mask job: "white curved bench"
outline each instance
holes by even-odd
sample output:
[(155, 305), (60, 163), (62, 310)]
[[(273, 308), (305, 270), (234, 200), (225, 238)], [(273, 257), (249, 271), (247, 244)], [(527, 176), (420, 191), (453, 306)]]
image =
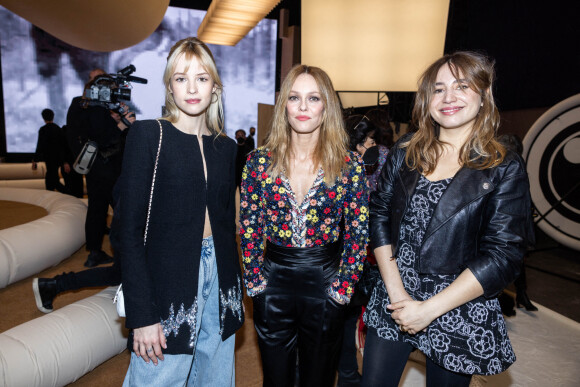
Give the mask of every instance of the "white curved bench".
[(85, 243), (85, 237), (84, 226), (87, 208), (86, 204), (77, 198), (51, 191), (33, 189), (0, 187), (0, 200), (22, 202), (43, 207), (48, 211), (49, 215), (31, 222), (6, 229), (0, 231), (0, 288), (37, 273), (60, 262), (71, 255)]
[(45, 189), (45, 183), (44, 179), (46, 171), (46, 167), (44, 162), (38, 162), (36, 170), (32, 170), (32, 163), (0, 163), (0, 187), (26, 188), (41, 189)]
[(115, 305), (111, 302), (117, 287), (110, 287), (97, 294), (20, 325), (0, 334), (0, 386), (62, 386), (71, 383), (92, 370), (103, 362), (120, 353), (126, 348), (127, 333), (123, 326), (124, 319), (120, 319), (117, 315)]

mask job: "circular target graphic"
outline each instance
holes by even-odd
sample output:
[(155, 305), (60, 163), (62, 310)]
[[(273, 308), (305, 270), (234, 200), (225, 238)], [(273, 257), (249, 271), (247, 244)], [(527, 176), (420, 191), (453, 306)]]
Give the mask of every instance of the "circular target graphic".
[(555, 240), (573, 249), (580, 250), (580, 93), (555, 105), (540, 117), (532, 126), (524, 138), (524, 154), (529, 178), (532, 201), (539, 215), (538, 227)]

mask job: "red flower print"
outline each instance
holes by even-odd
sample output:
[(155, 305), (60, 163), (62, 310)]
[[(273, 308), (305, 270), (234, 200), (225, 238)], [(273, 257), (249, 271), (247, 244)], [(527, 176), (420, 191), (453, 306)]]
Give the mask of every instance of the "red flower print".
[(276, 185), (280, 185), (282, 182), (280, 178), (277, 178), (275, 181)]
[(348, 258), (348, 263), (350, 264), (354, 264), (355, 262), (354, 256), (353, 258), (352, 256)]
[(289, 228), (287, 224), (283, 224), (282, 227), (283, 230), (288, 230), (288, 228)]
[(254, 274), (258, 274), (259, 272), (259, 267), (258, 269), (257, 267), (253, 269)]
[(316, 239), (318, 240), (315, 240), (315, 244), (320, 245), (322, 244), (322, 241), (320, 239)]
[(344, 235), (345, 240), (346, 239), (350, 239), (351, 238), (350, 233), (349, 235), (348, 233)]
[(245, 251), (244, 254), (246, 257), (249, 257), (251, 253), (249, 252), (251, 251)]
[(353, 250), (357, 250), (359, 249), (359, 245), (355, 243), (355, 244), (352, 245)]
[(342, 295), (346, 294), (345, 293), (345, 290), (341, 288), (341, 289), (338, 290), (338, 293)]
[(251, 193), (252, 191), (253, 193), (254, 188), (253, 190), (253, 186), (248, 186), (247, 191)]
[(358, 277), (356, 274), (354, 274), (350, 277), (355, 281), (358, 281), (359, 278)]
[(254, 171), (252, 171), (251, 174), (252, 177), (255, 178), (257, 177), (257, 173)]
[(279, 194), (275, 194), (274, 196), (274, 200), (279, 201), (281, 199), (281, 195)]
[(347, 156), (346, 155), (345, 160), (347, 163), (351, 161), (349, 160), (351, 160), (349, 156)]
[(344, 288), (348, 288), (349, 284), (347, 281), (344, 281), (342, 285)]
[(262, 179), (267, 179), (268, 176), (267, 173), (262, 173)]
[(329, 192), (328, 196), (330, 197), (328, 198), (334, 199), (336, 195), (336, 193), (332, 191), (330, 192)]
[(328, 240), (329, 237), (328, 234), (323, 234), (323, 238), (325, 241)]
[(327, 214), (331, 212), (331, 209), (328, 207), (327, 207), (323, 210), (324, 214)]
[(252, 243), (248, 243), (247, 248), (247, 249), (251, 249), (250, 250), (254, 248), (254, 244)]
[(310, 236), (314, 235), (315, 231), (314, 233), (314, 229), (308, 229), (307, 232), (308, 235)]
[(359, 215), (360, 213), (360, 209), (358, 208), (357, 207), (354, 211), (356, 215)]

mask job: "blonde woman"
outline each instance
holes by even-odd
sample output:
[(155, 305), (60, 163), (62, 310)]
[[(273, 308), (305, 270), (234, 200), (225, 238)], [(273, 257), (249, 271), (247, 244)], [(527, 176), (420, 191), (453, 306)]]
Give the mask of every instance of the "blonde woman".
[(222, 86), (213, 57), (208, 47), (196, 38), (187, 38), (176, 43), (170, 51), (164, 75), (167, 114), (163, 119), (135, 122), (127, 139), (120, 190), (120, 236), (123, 285), (126, 308), (126, 326), (131, 329), (128, 345), (132, 355), (124, 386), (234, 386), (234, 356), (235, 332), (243, 323), (241, 276), (235, 236), (235, 171), (236, 143), (223, 134)]
[[(340, 346), (343, 309), (351, 297), (366, 255), (368, 211), (368, 192), (363, 164), (357, 155), (347, 149), (348, 138), (343, 126), (340, 106), (328, 75), (319, 68), (299, 64), (291, 69), (282, 85), (276, 106), (271, 130), (265, 145), (249, 155), (242, 177), (241, 191), (240, 230), (245, 282), (248, 294), (253, 298), (254, 316), (264, 371), (264, 386), (294, 386), (297, 355), (301, 386), (330, 386), (334, 384), (335, 364)], [(343, 218), (344, 228), (339, 227)]]
[(497, 374), (509, 367), (515, 359), (496, 295), (518, 275), (526, 248), (533, 239), (531, 231), (529, 184), (523, 161), (516, 153), (506, 151), (494, 138), (499, 122), (499, 115), (493, 99), (493, 64), (485, 57), (475, 53), (459, 52), (444, 56), (428, 67), (420, 79), (413, 114), (417, 132), (406, 136), (392, 147), (370, 202), (371, 217), (370, 224), (371, 242), (382, 277), (373, 292), (365, 313), (365, 322), (368, 327), (365, 348), (362, 386), (397, 386), (410, 353), (415, 348), (427, 356), (427, 386), (468, 386), (473, 374)]

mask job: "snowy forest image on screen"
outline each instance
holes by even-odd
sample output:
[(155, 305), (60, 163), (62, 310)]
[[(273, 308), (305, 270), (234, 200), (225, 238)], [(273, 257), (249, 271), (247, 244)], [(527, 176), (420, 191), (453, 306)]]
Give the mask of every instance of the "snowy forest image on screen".
[[(25, 153), (34, 152), (39, 128), (44, 124), (40, 112), (48, 107), (55, 112), (54, 122), (61, 126), (65, 124), (67, 111), (73, 97), (81, 95), (91, 69), (102, 68), (109, 73), (115, 73), (132, 63), (137, 69), (132, 75), (148, 79), (148, 84), (132, 83), (131, 101), (127, 103), (136, 113), (138, 119), (153, 119), (161, 116), (164, 99), (162, 76), (169, 50), (176, 41), (195, 34), (205, 15), (205, 11), (169, 7), (163, 21), (154, 33), (142, 42), (126, 49), (107, 53), (88, 51), (71, 46), (50, 35), (0, 6), (0, 30), (2, 81), (7, 149), (8, 153)], [(243, 129), (248, 132), (249, 127), (257, 125), (257, 103), (273, 104), (275, 96), (276, 46), (277, 21), (264, 18), (236, 47), (209, 45), (215, 58), (224, 87), (225, 130), (232, 139), (236, 130)]]

